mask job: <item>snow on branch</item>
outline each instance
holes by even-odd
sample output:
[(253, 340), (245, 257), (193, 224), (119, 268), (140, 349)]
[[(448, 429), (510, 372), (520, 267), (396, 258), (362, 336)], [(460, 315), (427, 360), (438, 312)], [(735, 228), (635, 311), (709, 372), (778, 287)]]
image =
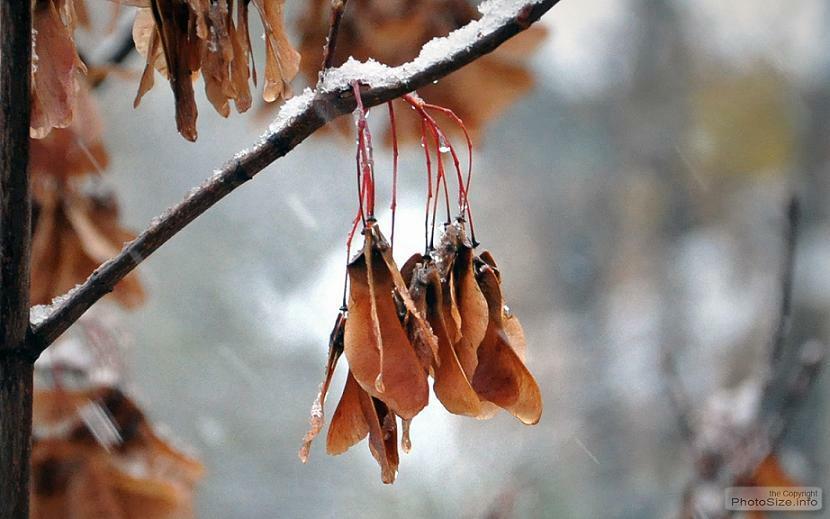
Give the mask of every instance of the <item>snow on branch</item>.
[(526, 29), (560, 0), (487, 0), (480, 7), (483, 16), (444, 37), (434, 39), (423, 46), (418, 58), (397, 67), (388, 67), (371, 60), (365, 63), (349, 60), (341, 67), (327, 70), (316, 90), (309, 89), (285, 103), (266, 133), (251, 147), (241, 151), (179, 203), (154, 220), (137, 238), (126, 244), (120, 253), (97, 268), (86, 281), (49, 307), (33, 309), (31, 349), (33, 355), (38, 355), (98, 300), (113, 289), (115, 285), (147, 257), (199, 216), (235, 189), (291, 150), (331, 120), (355, 110), (356, 102), (350, 83), (357, 80), (362, 86), (361, 95), (364, 106), (371, 107), (393, 100), (441, 78), (492, 51), (511, 37)]

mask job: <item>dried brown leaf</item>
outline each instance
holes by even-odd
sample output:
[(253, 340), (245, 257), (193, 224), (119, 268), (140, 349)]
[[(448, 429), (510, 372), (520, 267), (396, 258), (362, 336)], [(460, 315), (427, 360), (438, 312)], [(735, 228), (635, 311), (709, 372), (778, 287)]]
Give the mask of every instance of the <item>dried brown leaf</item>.
[(460, 322), (461, 339), (455, 344), (456, 352), (467, 377), (472, 377), (477, 364), (477, 350), (483, 339), (486, 331), (488, 320), (488, 306), (475, 278), (472, 247), (462, 241), (459, 245), (453, 268), (451, 289), (454, 291)]
[(327, 436), (327, 452), (332, 455), (341, 454), (366, 437), (369, 432), (369, 426), (364, 416), (361, 406), (361, 395), (366, 393), (359, 385), (350, 370), (348, 373), (342, 394), (330, 424)]
[(447, 410), (454, 414), (476, 416), (480, 413), (480, 404), (479, 399), (462, 367), (447, 328), (447, 316), (449, 308), (449, 300), (444, 295), (437, 269), (432, 265), (428, 264), (423, 266), (420, 272), (416, 273), (416, 278), (421, 278), (427, 286), (427, 294), (428, 320), (438, 338), (439, 349), (438, 353), (440, 362), (435, 371), (433, 388), (436, 395)]
[(54, 128), (65, 128), (71, 124), (76, 105), (76, 95), (78, 87), (78, 75), (85, 70), (75, 48), (71, 12), (66, 24), (53, 1), (37, 1), (33, 7), (33, 31), (36, 35), (34, 41), (32, 75), (32, 92), (30, 133), (33, 138), (43, 138)]
[(324, 378), (317, 396), (311, 408), (310, 427), (303, 439), (303, 443), (299, 452), (299, 456), (303, 464), (307, 462), (312, 442), (322, 429), (325, 423), (324, 405), (330, 384), (338, 361), (344, 350), (344, 335), (346, 318), (342, 312), (338, 316), (330, 336), (328, 358), (324, 373)]
[(393, 483), (396, 477), (399, 464), (399, 458), (397, 450), (397, 433), (396, 418), (383, 401), (369, 396), (366, 392), (361, 392), (360, 397), (360, 404), (368, 427), (369, 445), (370, 451), (378, 463), (381, 469), (381, 478), (384, 483), (389, 484)]
[[(397, 308), (392, 296), (395, 285), (392, 274), (373, 245), (371, 232), (366, 232), (368, 245), (348, 266), (350, 285), (348, 312), (345, 334), (345, 352), (350, 368), (356, 379), (369, 394), (384, 401), (398, 415), (404, 418), (413, 418), (428, 402), (428, 390), (426, 377), (416, 354), (398, 317)], [(406, 297), (414, 309), (414, 304), (406, 293)]]
[(498, 280), (494, 272), (488, 265), (480, 269), (478, 280), (489, 307), (489, 322), (485, 337), (478, 351), (478, 366), (472, 380), (472, 385), (480, 397), (505, 409), (525, 424), (534, 424), (539, 421), (542, 411), (541, 393), (535, 380), (518, 356), (510, 343), (510, 339), (504, 329), (504, 305)]

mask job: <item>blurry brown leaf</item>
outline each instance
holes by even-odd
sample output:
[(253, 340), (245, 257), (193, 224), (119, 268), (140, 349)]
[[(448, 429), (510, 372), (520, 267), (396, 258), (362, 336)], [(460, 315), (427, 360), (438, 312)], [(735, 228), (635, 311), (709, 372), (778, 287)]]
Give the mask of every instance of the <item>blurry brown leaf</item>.
[(99, 172), (108, 165), (109, 157), (102, 141), (103, 129), (98, 109), (85, 84), (81, 84), (78, 91), (77, 109), (70, 125), (65, 128), (56, 128), (43, 138), (30, 140), (30, 170), (33, 175), (44, 175), (54, 177), (65, 181), (70, 177)]
[[(333, 64), (337, 67), (351, 56), (359, 60), (374, 59), (392, 67), (416, 58), (423, 44), (435, 37), (443, 36), (477, 18), (477, 10), (465, 1), (428, 0), (420, 2), (410, 2), (382, 0), (350, 0), (342, 20)], [(509, 44), (483, 57), (442, 79), (439, 83), (419, 89), (419, 94), (427, 101), (450, 109), (463, 119), (473, 138), (478, 139), (486, 123), (499, 115), (532, 88), (533, 78), (523, 62), (538, 46), (546, 35), (545, 29), (535, 26), (512, 38)], [(307, 10), (302, 25), (301, 51), (303, 56), (301, 67), (303, 74), (310, 83), (316, 83), (322, 57), (322, 50), (328, 28), (329, 0), (312, 0), (307, 3)], [(420, 117), (410, 110), (399, 109), (398, 136), (403, 140), (413, 141), (420, 137)], [(350, 119), (341, 118), (340, 129), (348, 134), (353, 130)]]
[(360, 402), (361, 394), (365, 392), (356, 381), (353, 375), (349, 370), (340, 400), (330, 423), (327, 438), (327, 453), (334, 455), (341, 454), (366, 437), (369, 431), (369, 426), (364, 417)]
[[(44, 182), (35, 185), (34, 199), (39, 209), (34, 227), (32, 246), (31, 305), (49, 304), (53, 298), (62, 295), (83, 281), (103, 262), (117, 254), (125, 243), (133, 239), (134, 235), (120, 227), (118, 220), (118, 210), (114, 199), (105, 197), (87, 197)], [(143, 303), (144, 292), (136, 274), (130, 274), (117, 284), (111, 295), (125, 307), (131, 308)]]
[(32, 63), (32, 92), (30, 133), (33, 138), (43, 138), (54, 128), (65, 128), (71, 124), (76, 106), (76, 94), (78, 87), (78, 75), (86, 70), (77, 53), (73, 37), (74, 25), (74, 8), (71, 0), (33, 0), (33, 25), (34, 43)]
[(771, 454), (764, 459), (758, 466), (752, 476), (748, 486), (775, 487), (793, 487), (800, 485), (790, 477), (781, 465), (777, 455)]
[[(119, 390), (105, 386), (84, 391), (40, 390), (35, 392), (34, 437), (32, 463), (32, 517), (47, 519), (59, 518), (82, 519), (98, 517), (151, 518), (171, 518), (191, 517), (194, 485), (202, 477), (203, 469), (198, 461), (180, 452), (158, 436), (137, 406)], [(100, 416), (109, 424), (100, 424), (82, 419), (82, 409), (91, 406), (99, 409)], [(117, 433), (118, 443), (101, 444), (101, 432), (94, 427), (102, 427)]]
[[(218, 113), (225, 117), (230, 115), (229, 101), (233, 99), (238, 113), (248, 110), (252, 103), (249, 80), (256, 82), (248, 24), (248, 0), (209, 2), (202, 0), (151, 0), (148, 7), (140, 10), (134, 23), (133, 34), (137, 49), (147, 60), (134, 105), (138, 105), (142, 97), (154, 85), (153, 70), (157, 70), (169, 80), (176, 102), (177, 128), (184, 137), (192, 141), (197, 137), (196, 126), (197, 112), (192, 81), (200, 71), (204, 80), (206, 95)], [(290, 96), (289, 83), (298, 72), (300, 56), (287, 39), (283, 24), (283, 0), (253, 0), (265, 29), (266, 52), (263, 97), (268, 102)]]

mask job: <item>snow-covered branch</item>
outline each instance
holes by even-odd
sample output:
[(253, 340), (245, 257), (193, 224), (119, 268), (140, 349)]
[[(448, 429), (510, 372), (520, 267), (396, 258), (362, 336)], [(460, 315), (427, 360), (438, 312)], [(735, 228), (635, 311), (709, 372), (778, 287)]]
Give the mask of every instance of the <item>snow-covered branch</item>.
[(296, 146), (331, 120), (355, 109), (356, 101), (350, 85), (354, 80), (362, 84), (361, 95), (364, 106), (371, 107), (393, 100), (441, 78), (492, 51), (511, 37), (526, 29), (560, 0), (488, 0), (481, 5), (482, 17), (442, 38), (437, 38), (425, 44), (417, 58), (398, 67), (388, 67), (375, 62), (361, 63), (351, 60), (341, 67), (327, 70), (316, 90), (309, 89), (285, 103), (269, 129), (254, 146), (240, 152), (181, 202), (156, 219), (134, 240), (125, 245), (119, 254), (96, 269), (84, 283), (49, 307), (33, 309), (30, 347), (34, 355), (39, 354), (96, 302), (147, 257), (217, 202)]

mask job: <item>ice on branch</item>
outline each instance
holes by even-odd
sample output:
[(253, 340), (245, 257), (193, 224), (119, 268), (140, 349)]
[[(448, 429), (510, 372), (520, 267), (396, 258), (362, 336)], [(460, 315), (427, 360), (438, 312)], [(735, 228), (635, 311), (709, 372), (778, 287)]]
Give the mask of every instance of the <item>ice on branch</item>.
[(30, 324), (33, 326), (37, 326), (42, 322), (57, 308), (72, 297), (75, 292), (81, 287), (81, 285), (77, 285), (65, 294), (53, 298), (50, 304), (46, 305), (36, 305), (30, 308)]
[(270, 133), (276, 132), (289, 125), (298, 116), (308, 109), (317, 93), (329, 93), (349, 89), (354, 81), (376, 88), (403, 83), (427, 69), (451, 60), (455, 55), (468, 49), (477, 41), (493, 33), (504, 25), (506, 21), (516, 17), (523, 8), (537, 4), (539, 0), (487, 0), (478, 7), (482, 17), (452, 32), (446, 36), (435, 38), (425, 44), (416, 58), (409, 62), (393, 68), (372, 59), (362, 62), (351, 57), (340, 67), (328, 69), (324, 72), (316, 91), (306, 88), (302, 94), (294, 97), (286, 102), (269, 128)]

